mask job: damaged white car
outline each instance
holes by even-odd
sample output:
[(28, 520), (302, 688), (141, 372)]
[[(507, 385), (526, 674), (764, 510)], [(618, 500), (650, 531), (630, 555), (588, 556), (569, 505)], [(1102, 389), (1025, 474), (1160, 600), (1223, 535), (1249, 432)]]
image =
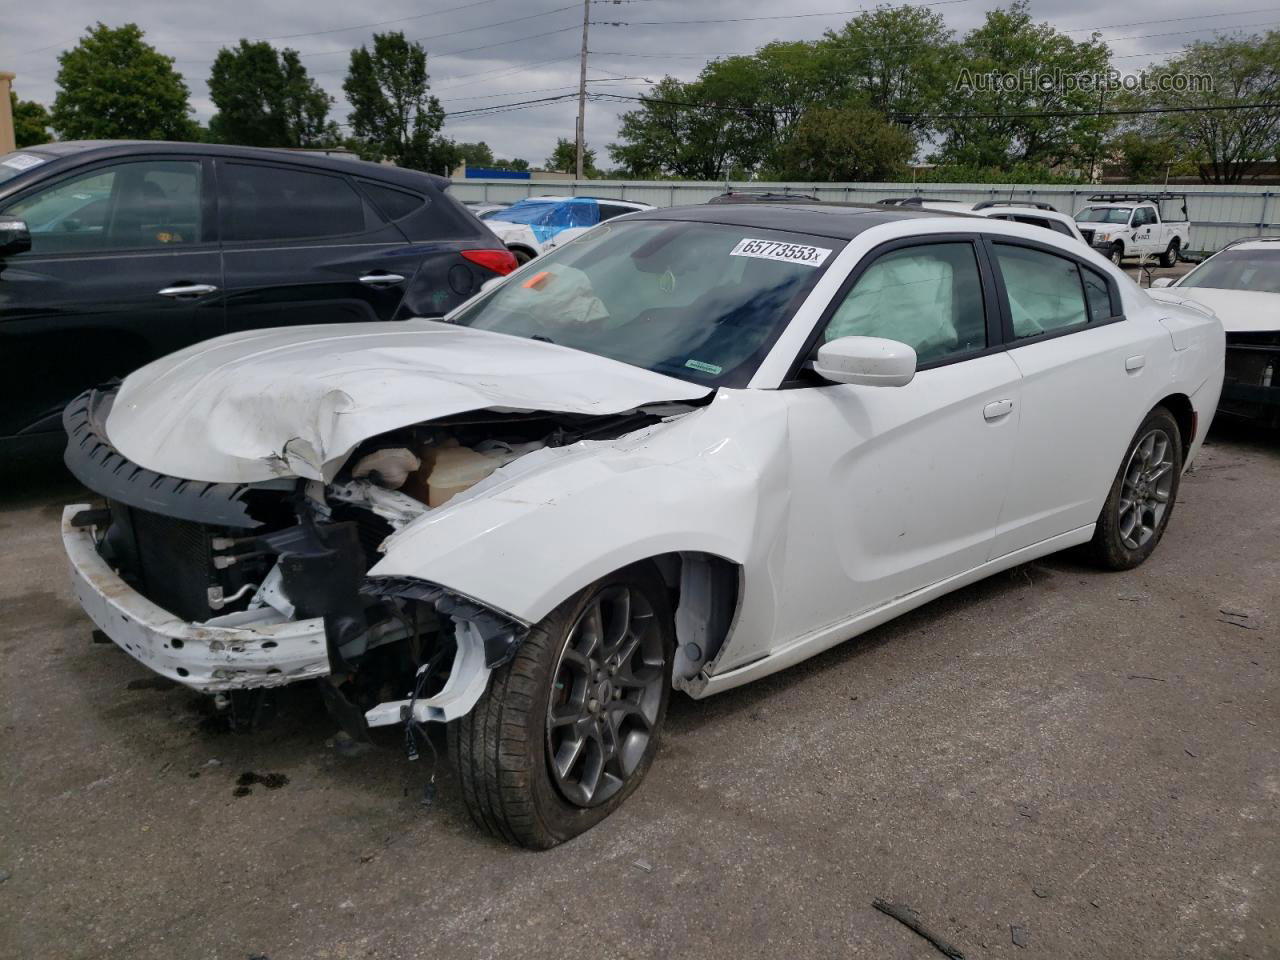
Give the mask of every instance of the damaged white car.
[(962, 585), (1054, 551), (1084, 544), (1105, 567), (1130, 568), (1150, 555), (1170, 519), (1181, 474), (1207, 433), (1223, 378), (1223, 329), (1208, 311), (1153, 302), (1121, 272), (1071, 239), (1019, 224), (888, 207), (721, 205), (645, 212), (597, 229), (519, 270), (442, 320), (269, 330), (223, 337), (150, 364), (113, 389), (87, 393), (66, 411), (69, 468), (106, 503), (68, 506), (62, 528), (77, 597), (96, 626), (152, 671), (231, 701), (280, 684), (315, 681), (338, 722), (356, 738), (374, 726), (444, 723), (468, 808), (481, 827), (523, 846), (550, 847), (600, 822), (634, 790), (653, 760), (672, 688), (703, 698), (783, 669)]

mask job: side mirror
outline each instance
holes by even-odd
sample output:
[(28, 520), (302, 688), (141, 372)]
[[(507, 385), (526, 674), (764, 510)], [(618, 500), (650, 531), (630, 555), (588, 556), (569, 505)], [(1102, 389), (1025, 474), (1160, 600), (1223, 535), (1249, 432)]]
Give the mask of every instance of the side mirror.
[(1172, 286), (1175, 281), (1175, 278), (1167, 277), (1160, 277), (1155, 279), (1150, 283), (1150, 287), (1155, 288), (1160, 288)]
[(31, 239), (29, 230), (25, 221), (20, 218), (4, 216), (0, 216), (0, 257), (13, 255), (29, 251), (31, 247)]
[(831, 382), (875, 386), (903, 386), (911, 382), (916, 372), (917, 356), (913, 348), (901, 342), (878, 337), (847, 336), (828, 342), (820, 347), (813, 369), (821, 377)]

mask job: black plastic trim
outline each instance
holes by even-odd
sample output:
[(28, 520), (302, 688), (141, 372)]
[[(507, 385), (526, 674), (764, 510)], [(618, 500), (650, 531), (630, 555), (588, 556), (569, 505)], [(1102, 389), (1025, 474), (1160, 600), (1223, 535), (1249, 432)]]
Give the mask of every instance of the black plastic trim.
[[(109, 499), (144, 511), (193, 522), (245, 529), (258, 528), (263, 524), (251, 516), (245, 501), (248, 494), (262, 489), (262, 483), (251, 487), (243, 484), (198, 482), (173, 477), (149, 470), (132, 462), (117, 450), (106, 437), (105, 423), (115, 397), (115, 389), (88, 390), (69, 404), (63, 413), (63, 423), (68, 439), (63, 460), (72, 474), (89, 489)], [(285, 481), (280, 489), (291, 489), (292, 481)]]

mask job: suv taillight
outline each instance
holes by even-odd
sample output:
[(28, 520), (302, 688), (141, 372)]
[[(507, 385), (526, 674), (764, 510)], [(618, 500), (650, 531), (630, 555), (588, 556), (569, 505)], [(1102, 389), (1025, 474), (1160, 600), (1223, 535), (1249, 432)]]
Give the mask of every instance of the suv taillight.
[(480, 266), (490, 270), (500, 275), (506, 275), (517, 269), (518, 263), (514, 255), (506, 249), (500, 250), (464, 250), (460, 252), (464, 258)]

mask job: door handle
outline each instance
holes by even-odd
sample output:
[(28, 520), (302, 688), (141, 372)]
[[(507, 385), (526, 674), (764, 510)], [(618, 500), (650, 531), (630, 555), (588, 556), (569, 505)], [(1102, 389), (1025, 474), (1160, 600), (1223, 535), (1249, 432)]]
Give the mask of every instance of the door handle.
[(1127, 358), (1125, 362), (1125, 370), (1132, 373), (1141, 370), (1145, 365), (1145, 356), (1138, 355)]
[(173, 298), (191, 298), (203, 296), (217, 291), (219, 287), (208, 284), (195, 284), (184, 283), (166, 287), (157, 291), (158, 295)]
[(396, 274), (388, 273), (373, 273), (364, 275), (359, 278), (359, 282), (368, 286), (381, 287), (390, 286), (404, 282), (405, 277)]
[(988, 421), (996, 421), (1003, 418), (1012, 412), (1013, 408), (1013, 401), (1010, 399), (1003, 399), (989, 403), (984, 407), (983, 412), (984, 418)]

